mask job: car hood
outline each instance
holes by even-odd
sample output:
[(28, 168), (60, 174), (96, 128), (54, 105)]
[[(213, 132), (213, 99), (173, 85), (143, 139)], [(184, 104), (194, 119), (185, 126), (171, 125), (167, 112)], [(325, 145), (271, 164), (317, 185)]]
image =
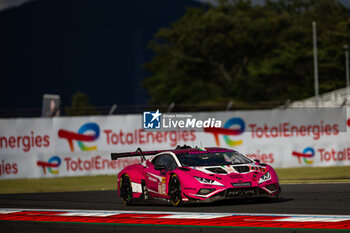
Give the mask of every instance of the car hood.
[(261, 183), (260, 178), (269, 170), (268, 167), (258, 165), (251, 163), (253, 164), (226, 165), (216, 166), (211, 166), (189, 167), (192, 169), (191, 174), (192, 176), (196, 176), (205, 178), (215, 180), (222, 184), (224, 186), (228, 186), (232, 187), (232, 183), (243, 183), (247, 182), (247, 186), (257, 186)]
[(211, 166), (207, 166), (189, 167), (195, 170), (197, 170), (210, 175), (210, 174), (221, 175), (225, 175), (233, 173), (244, 174), (252, 172), (260, 172), (265, 173), (268, 169), (264, 166), (258, 165), (251, 163), (250, 164), (246, 164), (228, 165)]

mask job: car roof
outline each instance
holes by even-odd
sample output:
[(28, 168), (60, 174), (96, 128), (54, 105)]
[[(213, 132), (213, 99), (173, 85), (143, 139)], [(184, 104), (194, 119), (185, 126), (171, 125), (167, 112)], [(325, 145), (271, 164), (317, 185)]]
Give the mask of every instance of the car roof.
[(195, 148), (181, 149), (177, 149), (169, 151), (170, 152), (172, 152), (177, 155), (186, 154), (205, 154), (209, 153), (224, 152), (235, 152), (235, 150), (223, 148), (217, 147), (209, 147), (205, 148)]

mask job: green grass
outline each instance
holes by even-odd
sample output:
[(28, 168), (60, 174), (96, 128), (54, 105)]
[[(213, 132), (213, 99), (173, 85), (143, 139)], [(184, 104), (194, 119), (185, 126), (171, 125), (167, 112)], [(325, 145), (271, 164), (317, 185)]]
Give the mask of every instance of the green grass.
[[(116, 190), (116, 175), (100, 175), (98, 176), (88, 176), (74, 177), (52, 178), (30, 179), (0, 180), (0, 193), (22, 193), (45, 192), (81, 191), (96, 190)], [(276, 171), (282, 184), (289, 183), (315, 183), (338, 182), (350, 182), (350, 166), (345, 167), (326, 167), (304, 168), (290, 168), (276, 169)]]
[(350, 182), (350, 166), (344, 166), (340, 167), (315, 167), (289, 168), (275, 169), (277, 173), (281, 183), (314, 183), (337, 182)]

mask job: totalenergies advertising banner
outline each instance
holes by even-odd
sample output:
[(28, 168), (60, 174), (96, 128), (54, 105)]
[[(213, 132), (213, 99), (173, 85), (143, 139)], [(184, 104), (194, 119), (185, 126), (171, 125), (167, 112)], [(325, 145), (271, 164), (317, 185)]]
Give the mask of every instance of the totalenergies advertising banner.
[(108, 174), (116, 174), (127, 165), (138, 163), (140, 158), (127, 158), (116, 160), (110, 160), (110, 152), (119, 152), (134, 151), (139, 147), (143, 150), (172, 149), (179, 145), (186, 145), (202, 147), (222, 147), (235, 149), (254, 159), (258, 159), (264, 163), (268, 163), (277, 168), (309, 166), (350, 166), (350, 121), (349, 117), (350, 109), (341, 108), (337, 109), (320, 109), (237, 111), (188, 113), (162, 113), (158, 110), (132, 115), (77, 117), (70, 117), (11, 119), (0, 119), (0, 179), (53, 177)]

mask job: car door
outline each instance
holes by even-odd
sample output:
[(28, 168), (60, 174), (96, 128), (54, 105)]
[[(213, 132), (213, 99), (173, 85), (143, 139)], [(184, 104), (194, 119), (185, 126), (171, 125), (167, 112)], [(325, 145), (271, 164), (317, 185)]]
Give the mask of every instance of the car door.
[[(166, 195), (166, 174), (170, 171), (174, 170), (177, 166), (177, 165), (172, 155), (168, 154), (161, 154), (154, 158), (148, 168), (146, 168), (146, 175), (147, 179), (146, 181), (146, 185), (149, 191), (152, 196), (162, 196)], [(165, 169), (161, 170), (154, 169), (158, 166), (164, 166)]]
[(149, 192), (153, 197), (154, 195), (154, 193), (158, 193), (158, 180), (161, 178), (159, 170), (155, 170), (155, 165), (159, 163), (157, 162), (162, 156), (163, 155), (159, 155), (154, 158), (153, 158), (152, 162), (149, 162), (148, 166), (145, 168), (144, 169), (146, 177), (146, 186)]

